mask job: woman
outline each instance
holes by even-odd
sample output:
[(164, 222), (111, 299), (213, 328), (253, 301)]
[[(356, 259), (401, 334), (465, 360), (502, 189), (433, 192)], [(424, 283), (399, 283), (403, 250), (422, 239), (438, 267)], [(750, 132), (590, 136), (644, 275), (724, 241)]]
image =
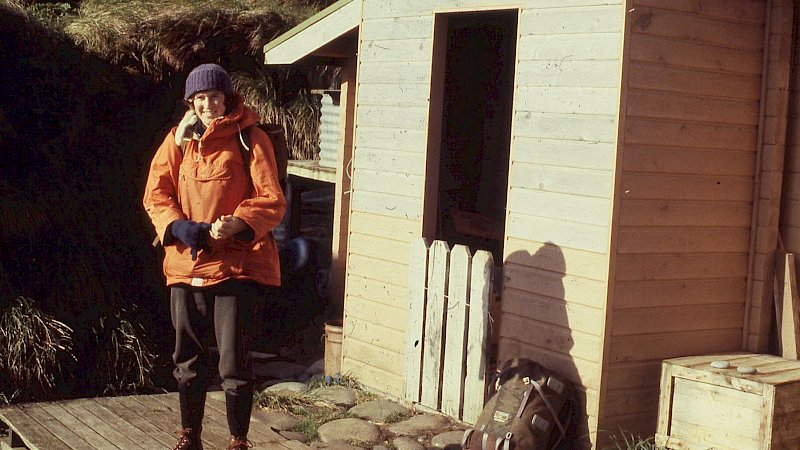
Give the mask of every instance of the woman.
[[(203, 64), (192, 70), (186, 79), (184, 100), (190, 105), (180, 124), (168, 134), (153, 158), (143, 200), (144, 206), (165, 248), (163, 268), (170, 291), (170, 311), (175, 332), (174, 375), (178, 383), (182, 431), (176, 450), (202, 450), (200, 434), (210, 370), (209, 344), (214, 336), (219, 350), (219, 373), (225, 393), (228, 425), (231, 435), (227, 450), (248, 449), (247, 437), (253, 396), (252, 366), (249, 357), (249, 343), (261, 286), (280, 286), (280, 272), (277, 248), (271, 231), (283, 218), (285, 203), (279, 184), (273, 147), (267, 135), (256, 126), (260, 116), (243, 104), (242, 98), (234, 92), (228, 73), (218, 64)], [(242, 148), (250, 152), (248, 168), (243, 166)], [(249, 126), (250, 144), (247, 150), (242, 134)]]

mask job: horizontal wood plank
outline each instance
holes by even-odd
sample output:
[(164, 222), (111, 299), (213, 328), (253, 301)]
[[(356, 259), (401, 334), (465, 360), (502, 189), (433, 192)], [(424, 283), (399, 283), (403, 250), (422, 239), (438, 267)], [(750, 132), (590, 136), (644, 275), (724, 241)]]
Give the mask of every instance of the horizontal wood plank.
[(624, 11), (620, 4), (610, 4), (605, 6), (576, 8), (572, 7), (532, 9), (523, 9), (520, 20), (520, 32), (523, 36), (531, 34), (553, 35), (576, 34), (609, 33), (621, 32), (623, 27)]
[(718, 253), (692, 254), (631, 254), (619, 255), (616, 260), (616, 281), (686, 280), (711, 279), (738, 279), (746, 276), (747, 270), (747, 253), (730, 254)]
[(512, 188), (517, 187), (537, 191), (566, 194), (605, 199), (610, 199), (613, 192), (613, 177), (610, 171), (558, 167), (548, 165), (532, 164), (514, 161), (511, 168), (510, 181)]
[(615, 147), (613, 143), (603, 143), (594, 141), (568, 140), (535, 138), (520, 136), (515, 136), (512, 146), (512, 164), (521, 163), (527, 163), (568, 168), (574, 168), (591, 169), (610, 172), (614, 166)]
[(582, 278), (569, 274), (552, 272), (521, 266), (506, 264), (503, 274), (504, 275), (503, 286), (512, 289), (526, 293), (536, 294), (558, 300), (572, 302), (597, 309), (603, 308), (606, 296), (606, 288), (604, 282)]
[(612, 59), (611, 60), (575, 61), (541, 61), (521, 60), (517, 65), (516, 83), (521, 86), (560, 88), (566, 87), (581, 88), (611, 88), (618, 89), (620, 82), (619, 72), (620, 68), (620, 61)]
[(505, 263), (539, 269), (555, 273), (570, 274), (574, 276), (603, 282), (608, 278), (608, 256), (602, 253), (589, 252), (561, 247), (551, 243), (522, 240), (510, 236), (504, 245)]
[(602, 226), (574, 223), (563, 220), (511, 212), (508, 216), (506, 226), (506, 236), (515, 238), (541, 242), (549, 242), (556, 246), (599, 253), (604, 253), (608, 251), (608, 227)]
[[(512, 188), (508, 201), (508, 210), (515, 212), (523, 212), (534, 211), (537, 216), (580, 224), (595, 225), (601, 227), (606, 227), (610, 220), (611, 199), (607, 198), (591, 197), (579, 194), (567, 194), (550, 191), (555, 189), (564, 190), (570, 190), (567, 186), (559, 185), (557, 181), (547, 182), (544, 178), (540, 178), (539, 189)], [(537, 180), (529, 180), (535, 184)], [(516, 175), (511, 179), (517, 179)], [(520, 175), (519, 179), (524, 179)]]

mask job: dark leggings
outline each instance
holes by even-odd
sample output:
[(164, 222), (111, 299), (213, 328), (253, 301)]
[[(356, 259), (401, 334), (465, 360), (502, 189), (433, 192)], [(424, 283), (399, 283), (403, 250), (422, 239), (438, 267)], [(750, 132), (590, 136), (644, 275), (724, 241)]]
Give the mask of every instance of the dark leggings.
[(251, 282), (230, 280), (208, 288), (197, 288), (186, 285), (171, 286), (170, 305), (172, 321), (175, 331), (174, 376), (177, 381), (181, 398), (181, 419), (183, 428), (197, 428), (201, 425), (205, 400), (205, 393), (210, 382), (210, 370), (211, 360), (209, 348), (215, 338), (219, 354), (218, 369), (226, 395), (229, 427), (232, 435), (246, 437), (252, 403), (253, 375), (249, 350), (253, 327), (258, 325), (256, 319), (261, 302), (258, 287)]

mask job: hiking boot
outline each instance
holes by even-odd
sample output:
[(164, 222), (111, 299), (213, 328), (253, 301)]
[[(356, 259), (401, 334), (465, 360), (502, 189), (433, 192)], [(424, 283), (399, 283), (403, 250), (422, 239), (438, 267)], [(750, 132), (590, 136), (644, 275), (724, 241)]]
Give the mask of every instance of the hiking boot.
[(228, 446), (225, 450), (246, 450), (253, 447), (253, 444), (249, 442), (246, 438), (231, 436)]
[(185, 428), (180, 431), (180, 437), (178, 442), (173, 450), (203, 450), (202, 443), (200, 437), (201, 427), (196, 430), (190, 428)]

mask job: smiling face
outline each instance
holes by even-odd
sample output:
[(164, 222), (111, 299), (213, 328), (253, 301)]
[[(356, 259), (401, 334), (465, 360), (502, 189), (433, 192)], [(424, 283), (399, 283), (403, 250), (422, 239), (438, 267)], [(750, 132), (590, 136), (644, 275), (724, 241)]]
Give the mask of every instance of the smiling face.
[(195, 112), (205, 127), (209, 127), (213, 120), (224, 115), (226, 110), (226, 96), (222, 91), (215, 90), (197, 92), (192, 98), (191, 103)]

